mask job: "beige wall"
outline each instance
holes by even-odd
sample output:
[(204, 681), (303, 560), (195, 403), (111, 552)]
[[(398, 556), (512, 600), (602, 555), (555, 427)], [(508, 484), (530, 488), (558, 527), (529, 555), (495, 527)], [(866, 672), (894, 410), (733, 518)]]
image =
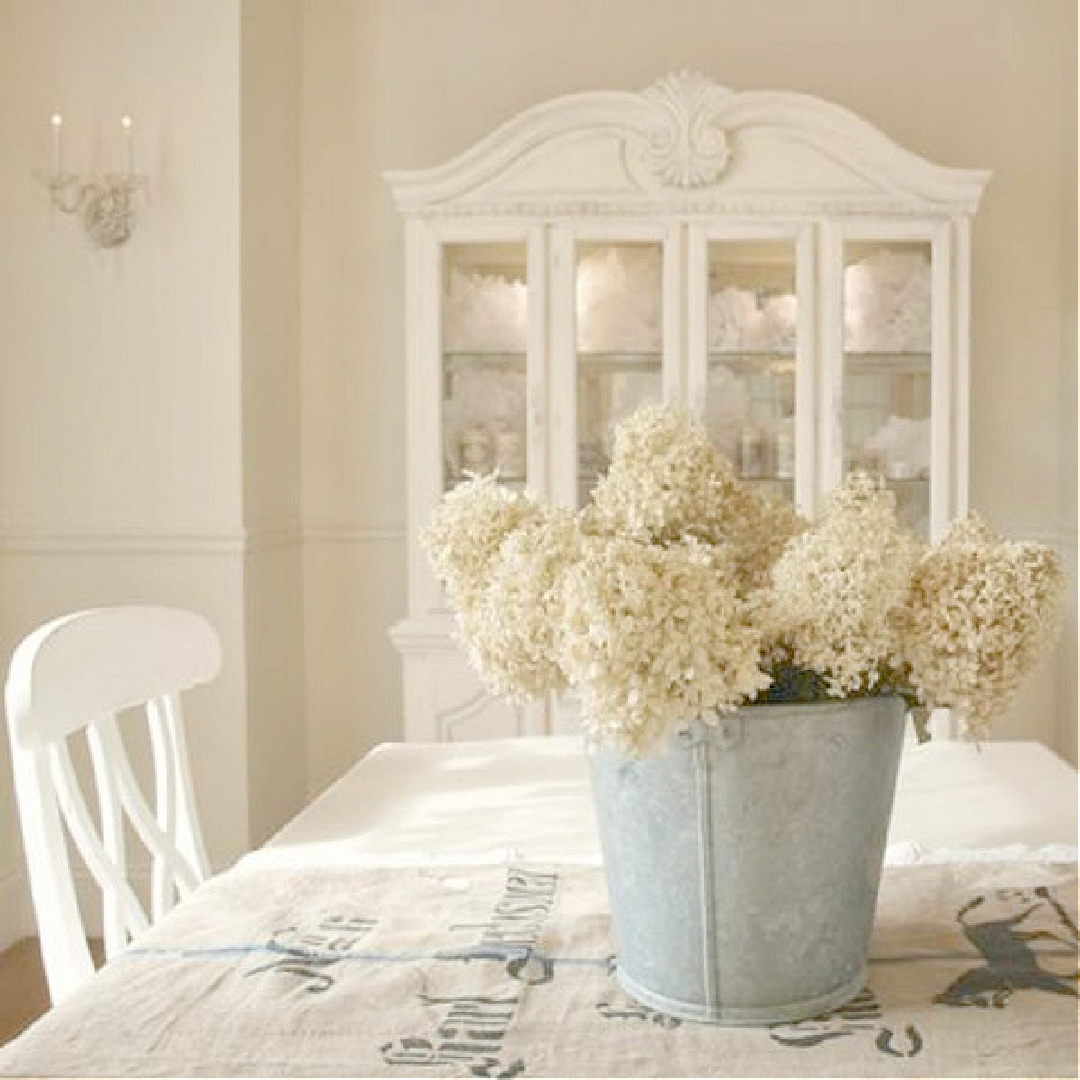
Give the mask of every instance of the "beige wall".
[[(83, 606), (135, 601), (178, 603), (207, 613), (222, 632), (227, 660), (222, 679), (192, 702), (191, 738), (212, 856), (218, 864), (230, 860), (248, 844), (244, 761), (243, 587), (240, 556), (241, 498), (238, 243), (239, 109), (238, 4), (204, 0), (184, 4), (5, 0), (0, 5), (0, 472), (0, 647), (5, 659), (18, 639), (43, 620)], [(152, 177), (151, 204), (141, 215), (132, 241), (112, 253), (95, 248), (76, 220), (52, 211), (31, 170), (51, 165), (49, 115), (63, 113), (65, 167), (86, 172), (117, 171), (122, 165), (120, 115), (133, 115), (136, 167)], [(9, 935), (21, 897), (20, 862), (6, 761), (0, 803), (4, 825), (0, 849), (0, 931)]]
[(241, 5), (240, 67), (241, 403), (244, 523), (253, 542), (246, 552), (244, 576), (248, 714), (247, 737), (249, 800), (252, 843), (261, 842), (303, 803), (306, 792), (300, 538), (299, 443), (299, 10), (296, 0), (248, 0)]
[[(1069, 0), (756, 0), (755, 4), (721, 0), (451, 0), (307, 0), (303, 7), (302, 149), (302, 487), (305, 519), (337, 537), (333, 551), (306, 547), (307, 707), (312, 782), (318, 783), (346, 767), (358, 750), (400, 731), (399, 669), (380, 631), (406, 608), (401, 534), (405, 521), (403, 235), (381, 176), (383, 169), (432, 166), (463, 150), (521, 109), (559, 94), (592, 89), (640, 89), (671, 69), (695, 68), (736, 89), (791, 89), (831, 99), (862, 114), (903, 145), (942, 164), (992, 168), (995, 174), (976, 224), (974, 245), (973, 502), (1009, 534), (1044, 539), (1063, 549), (1075, 579), (1076, 462), (1075, 273), (1075, 5)], [(1063, 647), (1000, 730), (1007, 735), (1039, 738), (1075, 756), (1075, 588)]]
[[(176, 604), (206, 613), (223, 636), (225, 663), (220, 679), (190, 697), (189, 724), (194, 772), (211, 859), (225, 866), (296, 811), (304, 797), (299, 531), (298, 237), (299, 17), (295, 0), (183, 0), (94, 0), (0, 0), (0, 542), (0, 657), (37, 623), (79, 607), (128, 602)], [(76, 220), (53, 211), (31, 170), (51, 165), (49, 115), (63, 113), (66, 168), (99, 173), (122, 167), (120, 114), (134, 116), (135, 166), (150, 177), (151, 194), (128, 244), (109, 252), (94, 247)], [(27, 924), (4, 738), (0, 775), (0, 945)]]

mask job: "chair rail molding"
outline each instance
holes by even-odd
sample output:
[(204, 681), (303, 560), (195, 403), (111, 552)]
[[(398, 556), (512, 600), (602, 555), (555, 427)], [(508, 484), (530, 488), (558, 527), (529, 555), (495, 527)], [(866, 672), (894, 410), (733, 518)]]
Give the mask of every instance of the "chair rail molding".
[(405, 526), (367, 526), (327, 522), (306, 525), (303, 530), (303, 543), (308, 544), (331, 545), (393, 544), (405, 542), (407, 532)]
[(259, 552), (298, 545), (305, 538), (299, 523), (287, 522), (218, 530), (164, 529), (137, 527), (106, 530), (63, 527), (0, 528), (0, 555), (233, 555)]

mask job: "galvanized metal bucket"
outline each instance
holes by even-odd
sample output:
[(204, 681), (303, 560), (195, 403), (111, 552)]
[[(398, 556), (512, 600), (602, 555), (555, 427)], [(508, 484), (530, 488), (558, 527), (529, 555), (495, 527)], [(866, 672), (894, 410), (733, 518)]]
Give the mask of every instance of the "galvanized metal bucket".
[(809, 705), (753, 705), (674, 737), (667, 753), (636, 761), (606, 749), (591, 754), (591, 769), (617, 949), (617, 977), (626, 991), (642, 1003), (675, 1017), (725, 1024), (769, 1024), (820, 1015), (854, 997), (864, 984), (868, 949), (907, 711), (902, 698), (878, 697)]

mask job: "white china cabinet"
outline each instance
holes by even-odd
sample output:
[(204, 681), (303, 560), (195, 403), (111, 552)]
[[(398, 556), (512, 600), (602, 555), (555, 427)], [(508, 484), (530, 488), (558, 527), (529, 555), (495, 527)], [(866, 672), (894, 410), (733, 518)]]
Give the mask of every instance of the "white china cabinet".
[(811, 516), (847, 469), (867, 466), (885, 474), (906, 520), (923, 535), (935, 538), (968, 501), (969, 232), (988, 172), (937, 166), (898, 146), (868, 123), (837, 105), (793, 93), (734, 92), (697, 75), (678, 72), (637, 93), (599, 92), (564, 97), (530, 108), (445, 165), (387, 176), (407, 229), (409, 612), (390, 632), (403, 658), (406, 735), (409, 740), (451, 740), (563, 730), (569, 709), (553, 701), (518, 709), (486, 696), (453, 641), (453, 619), (418, 545), (418, 534), (442, 495), (468, 473), (498, 471), (501, 482), (564, 505), (581, 505), (609, 461), (612, 424), (644, 400), (688, 401), (747, 481), (773, 487)]

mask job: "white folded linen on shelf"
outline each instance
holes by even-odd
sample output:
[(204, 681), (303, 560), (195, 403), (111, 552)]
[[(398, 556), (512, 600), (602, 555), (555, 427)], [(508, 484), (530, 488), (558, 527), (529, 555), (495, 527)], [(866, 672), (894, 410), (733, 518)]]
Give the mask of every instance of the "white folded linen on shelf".
[(898, 252), (882, 249), (859, 262), (847, 267), (844, 272), (845, 350), (859, 352), (921, 352), (930, 349), (932, 288), (930, 262), (923, 254), (916, 252)]
[(729, 352), (780, 352), (793, 350), (795, 345), (797, 306), (796, 296), (789, 294), (760, 297), (755, 292), (734, 286), (725, 286), (710, 294), (708, 305), (708, 341), (710, 350)]
[[(662, 302), (661, 261), (659, 249), (609, 246), (583, 255), (578, 261), (576, 279), (577, 349), (589, 353), (626, 353), (657, 352), (661, 346), (661, 320)], [(442, 339), (444, 351), (483, 352), (524, 351), (527, 332), (527, 286), (525, 282), (453, 268), (449, 274), (443, 297)]]
[(455, 266), (449, 273), (443, 299), (443, 350), (448, 351), (477, 351), (516, 352), (525, 350), (527, 324), (527, 287), (525, 282), (498, 276), (466, 272)]
[(654, 248), (609, 247), (582, 256), (578, 261), (576, 285), (577, 348), (584, 352), (657, 352), (661, 346), (661, 315), (662, 303), (661, 262), (659, 250)]
[[(659, 350), (661, 342), (662, 286), (661, 261), (655, 249), (611, 246), (580, 257), (576, 279), (577, 348), (585, 352), (649, 352)], [(932, 291), (929, 260), (920, 253), (898, 253), (883, 249), (844, 269), (845, 348), (850, 351), (926, 351), (930, 346)], [(525, 281), (467, 271), (451, 268), (443, 296), (442, 338), (444, 351), (524, 351), (527, 333), (527, 286)], [(711, 293), (708, 303), (708, 344), (713, 351), (789, 351), (795, 346), (797, 299), (791, 292), (766, 297), (730, 284)]]
[(889, 478), (906, 479), (929, 476), (931, 435), (929, 419), (915, 419), (889, 415), (885, 422), (863, 445), (862, 452), (875, 458)]

